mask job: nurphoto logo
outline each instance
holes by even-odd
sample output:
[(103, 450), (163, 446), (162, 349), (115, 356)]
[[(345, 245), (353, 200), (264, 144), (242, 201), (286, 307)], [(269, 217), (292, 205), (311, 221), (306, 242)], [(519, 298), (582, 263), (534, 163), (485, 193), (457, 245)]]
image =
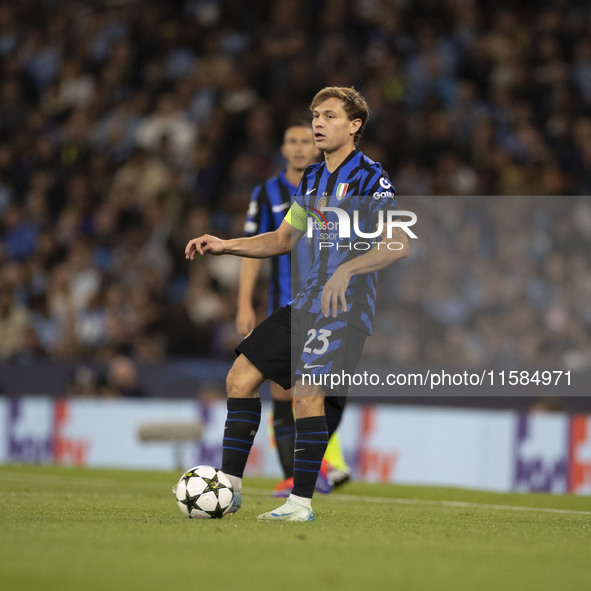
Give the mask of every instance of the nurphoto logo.
[[(360, 229), (360, 220), (359, 211), (354, 211), (352, 216), (346, 211), (338, 207), (330, 207), (322, 206), (318, 209), (307, 205), (306, 211), (310, 214), (308, 218), (307, 237), (313, 238), (315, 232), (319, 232), (319, 246), (320, 250), (333, 247), (340, 249), (368, 250), (375, 246), (379, 248), (380, 244), (387, 244), (388, 250), (401, 250), (404, 246), (399, 242), (388, 242), (378, 241), (366, 242), (362, 239), (374, 239), (382, 237), (385, 229), (388, 240), (393, 239), (395, 227), (401, 229), (410, 239), (418, 239), (417, 235), (409, 228), (417, 222), (417, 217), (414, 212), (403, 210), (382, 210), (378, 212), (378, 218), (375, 229), (369, 232), (365, 232)], [(354, 236), (363, 240), (352, 243), (340, 244), (341, 240), (349, 241), (353, 229)]]

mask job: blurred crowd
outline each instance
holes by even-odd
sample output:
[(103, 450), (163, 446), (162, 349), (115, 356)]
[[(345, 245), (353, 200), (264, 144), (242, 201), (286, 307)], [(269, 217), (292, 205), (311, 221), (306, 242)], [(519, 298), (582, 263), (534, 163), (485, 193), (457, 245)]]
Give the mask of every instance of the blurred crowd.
[[(420, 235), (411, 258), (389, 273), (381, 288), (381, 326), (367, 348), (392, 362), (488, 362), (505, 359), (542, 364), (590, 347), (590, 205), (582, 196), (591, 194), (591, 18), (585, 0), (301, 0), (256, 0), (246, 5), (238, 0), (134, 1), (23, 0), (0, 4), (0, 360), (81, 359), (108, 361), (119, 354), (147, 364), (181, 356), (230, 358), (238, 337), (234, 328), (238, 260), (228, 257), (187, 264), (183, 252), (187, 240), (207, 231), (223, 236), (240, 236), (251, 189), (281, 168), (278, 146), (287, 121), (309, 116), (308, 105), (316, 91), (327, 85), (353, 85), (365, 95), (373, 112), (361, 148), (389, 171), (404, 207), (418, 212)], [(564, 196), (539, 202), (526, 196)]]
[(579, 371), (591, 369), (591, 198), (580, 196), (492, 196), (480, 198), (441, 196), (436, 199), (429, 197), (400, 197), (400, 206), (416, 213), (418, 220), (414, 228), (419, 239), (410, 241), (410, 258), (384, 272), (379, 288), (378, 323), (365, 351), (368, 356), (405, 367), (421, 362), (433, 367), (453, 365), (462, 368), (487, 367), (557, 369)]

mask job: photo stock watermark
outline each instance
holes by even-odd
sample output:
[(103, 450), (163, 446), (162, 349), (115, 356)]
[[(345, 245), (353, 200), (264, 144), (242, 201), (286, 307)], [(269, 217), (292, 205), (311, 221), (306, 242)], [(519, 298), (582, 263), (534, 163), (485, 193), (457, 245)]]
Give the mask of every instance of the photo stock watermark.
[(569, 370), (528, 370), (484, 369), (476, 371), (469, 370), (425, 369), (421, 371), (390, 372), (372, 371), (367, 370), (350, 373), (343, 371), (331, 373), (302, 373), (300, 377), (302, 385), (312, 385), (331, 390), (344, 386), (356, 389), (354, 393), (375, 396), (400, 394), (399, 389), (404, 388), (407, 393), (414, 395), (427, 395), (440, 394), (446, 396), (452, 394), (466, 396), (495, 392), (499, 395), (507, 394), (511, 390), (524, 394), (526, 390), (536, 392), (550, 388), (554, 391), (567, 390), (569, 394), (576, 394), (571, 387), (575, 385), (577, 375)]
[[(346, 250), (367, 251), (373, 248), (386, 248), (390, 250), (402, 250), (405, 246), (400, 242), (393, 240), (397, 231), (402, 230), (408, 238), (415, 239), (419, 238), (410, 227), (417, 223), (417, 217), (414, 212), (403, 210), (380, 210), (377, 214), (377, 221), (372, 229), (365, 228), (369, 215), (355, 210), (351, 212), (338, 207), (321, 206), (317, 209), (309, 206), (305, 208), (309, 215), (307, 222), (307, 238), (313, 238), (318, 232), (319, 250), (334, 248), (338, 250)], [(379, 239), (384, 237), (384, 231), (387, 241)]]

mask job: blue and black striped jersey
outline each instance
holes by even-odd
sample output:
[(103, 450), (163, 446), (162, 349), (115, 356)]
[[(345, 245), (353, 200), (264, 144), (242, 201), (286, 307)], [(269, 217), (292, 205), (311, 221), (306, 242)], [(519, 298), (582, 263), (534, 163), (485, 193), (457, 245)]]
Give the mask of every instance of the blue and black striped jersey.
[[(386, 222), (386, 211), (396, 209), (395, 191), (387, 175), (379, 163), (373, 161), (358, 150), (354, 150), (334, 172), (330, 173), (327, 169), (325, 163), (315, 164), (307, 168), (293, 200), (311, 215), (316, 210), (321, 211), (321, 207), (334, 207), (344, 211), (351, 222), (351, 238), (340, 238), (337, 213), (330, 211), (323, 212), (329, 227), (315, 221), (312, 241), (313, 259), (312, 266), (305, 285), (290, 303), (295, 309), (321, 314), (321, 295), (324, 285), (340, 265), (362, 254), (374, 246), (374, 241), (380, 242), (380, 238), (370, 238), (360, 235), (374, 232), (381, 213)], [(338, 318), (371, 334), (375, 308), (377, 271), (353, 276), (346, 291), (347, 312), (338, 311)], [(354, 219), (359, 220), (355, 226)]]
[[(297, 188), (290, 183), (283, 172), (255, 188), (252, 193), (244, 229), (245, 236), (250, 236), (273, 231), (279, 228), (291, 203)], [(271, 274), (269, 284), (269, 300), (268, 309), (269, 313), (289, 303), (294, 294), (298, 292), (306, 280), (311, 264), (311, 250), (308, 240), (302, 239), (291, 253), (271, 258)]]

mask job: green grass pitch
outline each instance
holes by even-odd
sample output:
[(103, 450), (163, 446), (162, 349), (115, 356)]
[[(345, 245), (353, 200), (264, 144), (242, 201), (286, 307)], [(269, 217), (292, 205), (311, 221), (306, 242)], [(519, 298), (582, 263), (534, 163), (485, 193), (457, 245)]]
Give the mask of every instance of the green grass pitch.
[(204, 589), (299, 591), (323, 589), (367, 591), (374, 590), (492, 590), (591, 590), (591, 498), (535, 494), (497, 494), (456, 489), (351, 483), (329, 496), (316, 495), (313, 504), (317, 519), (314, 523), (258, 523), (255, 516), (280, 504), (270, 496), (272, 480), (245, 478), (244, 506), (237, 514), (218, 520), (190, 520), (182, 516), (170, 491), (180, 474), (167, 472), (144, 472), (3, 465), (0, 469), (0, 588), (4, 591), (186, 590), (197, 591)]

